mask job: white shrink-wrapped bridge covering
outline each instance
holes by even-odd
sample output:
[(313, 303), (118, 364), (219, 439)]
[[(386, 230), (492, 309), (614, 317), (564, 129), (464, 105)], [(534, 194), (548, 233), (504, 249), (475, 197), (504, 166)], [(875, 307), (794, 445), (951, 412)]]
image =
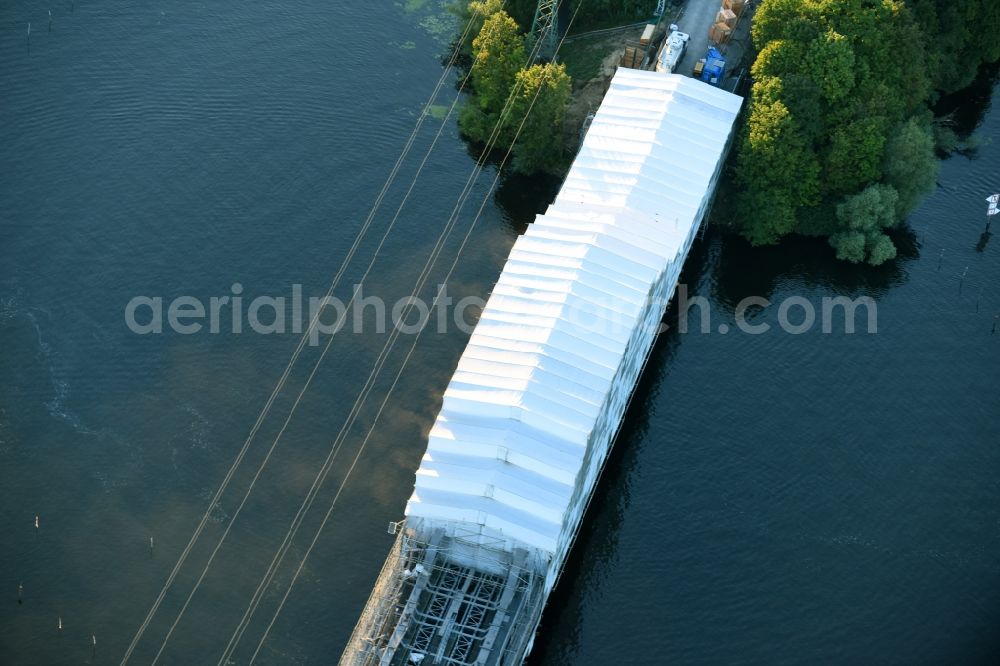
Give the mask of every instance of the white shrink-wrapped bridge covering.
[(342, 664), (437, 664), (466, 665), (519, 664), (530, 649), (545, 600), (555, 584), (687, 256), (712, 197), (742, 98), (681, 75), (618, 69), (557, 198), (515, 244), (447, 388), (406, 508), (406, 520), (342, 659)]
[(686, 77), (619, 68), (554, 203), (518, 238), (446, 391), (406, 510), (407, 522), (460, 522), (561, 559), (575, 530), (676, 283), (684, 261), (709, 204), (742, 98)]

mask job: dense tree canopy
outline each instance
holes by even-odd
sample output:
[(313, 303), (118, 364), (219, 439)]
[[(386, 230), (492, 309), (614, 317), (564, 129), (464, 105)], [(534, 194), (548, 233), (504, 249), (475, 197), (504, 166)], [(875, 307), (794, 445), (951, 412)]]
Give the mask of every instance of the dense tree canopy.
[(876, 266), (895, 256), (896, 252), (891, 240), (883, 233), (883, 229), (894, 226), (897, 222), (897, 206), (899, 195), (891, 185), (874, 184), (857, 194), (846, 198), (835, 210), (842, 229), (830, 236), (830, 243), (835, 248), (838, 258), (856, 263), (867, 260)]
[(484, 0), (470, 3), (470, 14), (484, 16), (481, 29), (471, 44), (472, 54), (471, 79), (474, 93), (463, 107), (459, 119), (459, 127), (466, 136), (491, 148), (513, 151), (512, 169), (525, 173), (553, 169), (561, 163), (563, 150), (562, 122), (573, 84), (563, 64), (530, 65), (524, 36), (516, 21), (500, 8), (499, 0)]
[(750, 118), (746, 140), (740, 156), (740, 176), (747, 189), (748, 199), (745, 209), (753, 212), (755, 224), (746, 226), (747, 236), (756, 244), (772, 243), (795, 229), (795, 212), (797, 207), (814, 204), (818, 198), (820, 167), (815, 155), (810, 152), (807, 141), (787, 107), (780, 99), (767, 102), (759, 101)]
[(906, 0), (925, 36), (928, 53), (928, 66), (936, 87), (945, 92), (952, 92), (970, 84), (980, 64), (984, 62), (993, 62), (1000, 58), (1000, 4), (994, 0)]
[(576, 32), (613, 25), (619, 25), (644, 20), (650, 18), (656, 6), (655, 1), (649, 0), (570, 0), (565, 3), (570, 13), (576, 12), (576, 17), (573, 29)]
[(463, 5), (463, 11), (459, 12), (460, 16), (464, 21), (469, 23), (466, 33), (466, 46), (471, 47), (472, 42), (481, 32), (486, 20), (503, 9), (504, 0), (473, 0), (466, 5)]
[(547, 63), (543, 65), (537, 64), (518, 72), (517, 79), (519, 85), (511, 108), (511, 125), (521, 126), (520, 137), (514, 146), (514, 158), (512, 166), (516, 171), (523, 173), (554, 169), (561, 163), (563, 147), (562, 125), (564, 113), (572, 90), (572, 84), (564, 64)]
[(761, 0), (751, 31), (758, 54), (750, 72), (754, 80), (747, 124), (739, 148), (738, 163), (744, 234), (755, 244), (773, 243), (791, 232), (827, 235), (841, 259), (879, 264), (896, 255), (891, 239), (883, 232), (903, 220), (934, 185), (937, 166), (928, 103), (935, 90), (950, 90), (968, 83), (980, 63), (1000, 58), (1000, 3), (984, 0)]
[(885, 182), (895, 188), (899, 195), (899, 213), (904, 216), (911, 214), (916, 208), (925, 192), (929, 191), (935, 184), (939, 166), (934, 151), (934, 139), (928, 124), (917, 118), (913, 118), (898, 126), (888, 141), (885, 152), (884, 173)]
[(488, 143), (496, 127), (504, 133), (498, 140), (502, 146), (510, 146), (513, 137), (508, 131), (509, 123), (500, 124), (501, 118), (507, 119), (504, 113), (508, 98), (516, 83), (518, 72), (528, 64), (524, 40), (516, 22), (503, 11), (497, 11), (486, 19), (481, 30), (472, 45), (473, 61), (471, 72), (471, 79), (475, 94), (463, 107), (459, 120), (462, 131), (477, 141)]

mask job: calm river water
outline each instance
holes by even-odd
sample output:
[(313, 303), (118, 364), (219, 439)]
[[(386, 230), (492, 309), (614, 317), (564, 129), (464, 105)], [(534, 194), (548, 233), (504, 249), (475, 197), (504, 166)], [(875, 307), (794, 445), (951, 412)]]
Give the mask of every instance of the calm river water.
[[(245, 332), (134, 335), (125, 324), (125, 305), (134, 297), (269, 296), (320, 295), (338, 269), (442, 71), (440, 58), (456, 28), (438, 0), (366, 3), (107, 0), (45, 3), (11, 0), (0, 5), (0, 660), (10, 664), (119, 663), (286, 366), (299, 336)], [(889, 664), (988, 663), (1000, 647), (1000, 332), (990, 334), (1000, 303), (1000, 241), (983, 234), (986, 196), (1000, 187), (1000, 119), (993, 78), (958, 101), (957, 119), (982, 137), (977, 151), (944, 162), (937, 190), (913, 217), (897, 260), (879, 270), (838, 264), (824, 244), (797, 240), (759, 251), (719, 231), (710, 231), (689, 259), (683, 281), (711, 303), (711, 333), (665, 333), (655, 350), (562, 583), (546, 612), (534, 664), (680, 663)], [(365, 335), (338, 335), (184, 612), (165, 640), (323, 348), (308, 345), (133, 654), (134, 663), (195, 664), (218, 661), (386, 339), (366, 324)], [(260, 663), (329, 663), (338, 657), (391, 542), (385, 524), (401, 517), (426, 433), (467, 336), (453, 327), (423, 336), (259, 654)], [(343, 278), (340, 297), (360, 279), (436, 131), (444, 130), (364, 284), (391, 304), (409, 293), (474, 163), (441, 107), (425, 125)], [(509, 180), (487, 199), (488, 171), (479, 182), (422, 295), (442, 279), (480, 202), (487, 202), (448, 287), (453, 297), (487, 294), (512, 243), (558, 184)], [(233, 663), (247, 663), (275, 612), (413, 339), (403, 336), (234, 654)], [(838, 295), (876, 299), (878, 333), (845, 334), (841, 320), (794, 335), (778, 331), (777, 303), (796, 295), (814, 304)], [(770, 333), (717, 332), (749, 294), (768, 298), (776, 305), (753, 315)], [(437, 104), (449, 105), (456, 91), (449, 79)]]

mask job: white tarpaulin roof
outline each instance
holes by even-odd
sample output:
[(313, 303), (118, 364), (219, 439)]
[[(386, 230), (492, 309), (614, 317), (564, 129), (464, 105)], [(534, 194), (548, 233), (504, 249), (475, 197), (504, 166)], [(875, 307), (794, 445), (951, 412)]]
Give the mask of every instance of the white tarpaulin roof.
[(677, 75), (619, 69), (556, 200), (518, 239), (445, 393), (406, 511), (407, 516), (440, 523), (461, 522), (482, 525), (493, 533), (551, 553), (556, 551), (586, 450), (625, 355), (646, 350), (626, 350), (654, 287), (668, 268), (685, 258), (679, 256), (700, 221), (742, 99), (693, 79)]

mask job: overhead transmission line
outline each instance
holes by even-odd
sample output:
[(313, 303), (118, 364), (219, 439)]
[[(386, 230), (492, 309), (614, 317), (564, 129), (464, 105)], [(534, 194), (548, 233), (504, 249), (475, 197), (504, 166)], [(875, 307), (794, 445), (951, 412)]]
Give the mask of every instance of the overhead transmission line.
[[(179, 572), (204, 529), (212, 512), (223, 495), (275, 401), (285, 384), (313, 329), (318, 325), (322, 309), (311, 319), (309, 326), (300, 339), (289, 361), (264, 405), (241, 448), (220, 485), (212, 497), (207, 508), (195, 530), (169, 574), (167, 579), (128, 647), (120, 663), (124, 666), (131, 657)], [(472, 17), (466, 25), (461, 37), (454, 50), (444, 71), (438, 80), (408, 139), (375, 200), (372, 207), (328, 289), (324, 300), (328, 300), (335, 291), (369, 228), (388, 191), (395, 180), (403, 163), (408, 156), (428, 114), (427, 110), (433, 104), (457, 61), (462, 46), (476, 18)], [(413, 180), (419, 176), (419, 170)]]
[[(474, 176), (470, 176), (470, 181), (468, 185), (466, 190), (460, 199), (460, 203), (457, 205), (455, 213), (456, 217), (442, 234), (441, 238), (439, 238), (439, 242), (436, 246), (431, 258), (428, 260), (430, 263), (430, 267), (425, 264), (425, 272), (422, 277), (420, 284), (417, 290), (419, 293), (419, 289), (426, 283), (427, 278), (429, 275), (429, 268), (433, 267), (434, 263), (436, 263), (437, 258), (440, 254), (441, 249), (441, 245), (450, 233), (450, 229), (453, 228), (454, 224), (457, 220), (457, 210), (464, 206), (465, 199), (467, 199), (469, 191), (474, 180)], [(237, 516), (239, 512), (239, 508), (236, 513), (232, 518), (222, 538), (217, 546), (213, 552), (212, 556), (209, 561), (206, 565), (201, 575), (196, 583), (194, 588), (190, 594), (187, 600), (182, 609), (180, 614), (173, 624), (164, 642), (161, 646), (160, 650), (157, 654), (156, 658), (154, 658), (154, 662), (161, 655), (166, 643), (180, 619), (180, 615), (182, 615), (194, 594), (204, 577), (207, 571), (211, 564), (212, 558), (213, 560), (216, 553), (217, 553)], [(323, 353), (320, 358), (317, 362), (312, 371), (305, 385), (299, 395), (292, 409), (292, 413), (294, 413), (294, 410), (305, 391), (308, 387), (309, 383), (315, 374), (316, 371), (324, 358), (326, 353), (329, 349), (332, 343), (332, 336), (324, 349)], [(243, 502), (241, 502), (240, 508), (241, 510), (252, 489), (253, 484), (257, 479), (262, 471), (264, 466), (266, 465), (267, 460), (270, 456), (270, 451), (267, 457), (258, 470), (258, 472), (253, 481), (244, 498)], [(492, 147), (495, 142), (496, 136), (502, 124), (502, 120), (498, 122), (497, 127), (493, 133), (493, 137), (490, 142), (489, 146), (485, 152), (488, 153)], [(421, 164), (421, 168), (426, 162), (429, 155), (441, 133), (441, 130), (439, 130), (438, 134), (435, 138), (435, 140)], [(378, 373), (381, 369), (382, 365), (384, 365), (385, 357), (383, 357), (377, 367), (378, 369), (372, 373), (376, 378)], [(407, 197), (412, 191), (415, 185), (417, 178), (419, 175), (419, 169), (416, 178), (411, 182), (410, 187), (407, 193)], [(291, 412), (283, 425), (281, 432), (279, 432), (278, 437), (279, 438), (290, 420), (291, 416)], [(515, 140), (519, 136), (524, 124), (528, 116), (526, 116), (518, 130), (515, 136)], [(536, 91), (536, 94), (531, 103), (528, 112), (530, 115), (530, 111), (533, 107), (539, 91)], [(359, 396), (359, 400), (362, 402), (367, 396), (371, 389), (369, 385), (367, 389), (364, 393), (364, 399)], [(394, 223), (402, 209), (403, 205), (405, 205), (405, 198), (404, 201), (400, 206), (393, 221)], [(501, 118), (505, 118), (507, 114), (510, 100), (508, 100), (508, 104), (506, 105), (503, 113)], [(510, 154), (509, 150), (501, 165), (501, 169), (506, 162)], [(454, 110), (457, 100), (453, 103), (448, 115), (450, 116)], [(479, 213), (481, 213), (485, 204), (488, 199), (489, 194), (487, 194), (487, 200), (486, 198), (480, 208)], [(409, 303), (407, 308), (406, 315), (412, 310), (412, 303)], [(374, 257), (372, 262), (369, 266), (365, 274), (366, 277), (369, 271), (370, 271), (371, 267), (374, 262)], [(383, 243), (388, 235), (389, 231), (387, 228), (386, 235), (382, 238)], [(388, 351), (391, 351), (391, 345), (389, 345), (386, 353), (386, 357), (388, 355)], [(272, 452), (274, 447), (277, 443), (277, 438), (272, 446), (271, 450)], [(340, 449), (338, 448), (331, 452), (331, 456), (335, 456), (335, 451)], [(466, 30), (463, 34), (463, 40), (465, 35), (468, 31), (468, 27), (467, 25)], [(353, 419), (351, 421), (350, 425), (353, 425), (353, 422), (357, 415), (355, 414)], [(497, 183), (496, 178), (491, 188)], [(360, 408), (360, 404), (356, 403), (356, 407)], [(435, 297), (435, 306), (438, 299)], [(462, 247), (464, 248), (465, 243), (463, 241)], [(382, 243), (379, 244), (379, 250), (381, 247)], [(479, 171), (481, 171), (481, 164), (479, 167)], [(465, 80), (466, 82), (468, 79), (468, 75)], [(465, 239), (468, 240), (468, 234)], [(449, 271), (449, 277), (450, 275), (452, 271)], [(499, 171), (497, 177), (499, 179)], [(325, 473), (323, 477), (325, 480)], [(463, 82), (463, 88), (465, 83)], [(311, 502), (309, 502), (309, 503), (311, 507)], [(512, 94), (511, 101), (513, 98)], [(457, 257), (456, 258), (456, 264), (457, 262)], [(454, 263), (452, 269), (453, 271)], [(396, 334), (398, 337), (398, 332)], [(476, 174), (479, 172), (475, 172)], [(461, 252), (461, 248), (459, 252)], [(471, 227), (470, 230), (471, 233)], [(341, 441), (342, 444), (342, 438)], [(346, 477), (345, 480), (346, 483)]]
[[(335, 335), (330, 335), (319, 357), (312, 368), (283, 423), (265, 456), (259, 465), (237, 508), (229, 519), (225, 528), (180, 610), (168, 630), (153, 660), (153, 665), (157, 662), (213, 563), (216, 555), (222, 547), (231, 529), (249, 498), (257, 481), (263, 472), (295, 412), (332, 345)], [(430, 155), (444, 131), (446, 125), (442, 123), (410, 184), (391, 221), (379, 242), (378, 246), (359, 282), (363, 284), (373, 267), (378, 255), (407, 202)], [(345, 316), (357, 297), (358, 292), (354, 291), (345, 308)], [(457, 96), (449, 111), (449, 117), (457, 103)], [(463, 89), (471, 74), (467, 74), (462, 83)], [(343, 322), (342, 318), (335, 325), (335, 332)], [(438, 244), (443, 242), (439, 236)]]
[[(375, 364), (335, 440), (327, 457), (290, 525), (289, 529), (258, 586), (244, 615), (231, 638), (219, 662), (224, 664), (242, 637), (266, 590), (270, 585), (304, 519), (332, 468), (332, 464), (343, 445), (378, 377), (399, 335), (399, 331), (395, 329), (383, 347)], [(514, 101), (520, 92), (521, 83), (517, 82), (507, 99), (499, 119), (492, 131), (482, 155), (469, 177), (450, 216), (422, 270), (401, 319), (405, 320), (413, 308), (412, 301), (423, 289), (452, 231), (490, 152), (495, 145), (503, 125), (507, 120)], [(480, 209), (480, 214), (492, 190), (492, 185)], [(445, 118), (445, 123), (454, 110), (454, 103)], [(540, 44), (532, 50), (539, 50)], [(535, 104), (533, 99), (529, 109)]]
[[(207, 573), (250, 495), (256, 482), (262, 473), (301, 400), (330, 348), (333, 340), (331, 336), (298, 395), (289, 413), (271, 446), (260, 465), (234, 514), (229, 520), (221, 538), (214, 548), (208, 560), (178, 614), (171, 625), (152, 663), (156, 663), (173, 633)], [(413, 190), (421, 172), (444, 129), (442, 124), (436, 135), (394, 216), (392, 221), (386, 230), (361, 280), (366, 279), (374, 264), (377, 256)], [(450, 117), (458, 101), (457, 97), (448, 112)], [(356, 291), (347, 305), (348, 310), (357, 296)], [(463, 89), (469, 78), (468, 73), (462, 84)], [(464, 39), (468, 32), (468, 24), (462, 38)]]
[[(423, 332), (422, 327), (416, 335), (379, 408), (329, 507), (322, 521), (303, 556), (276, 609), (261, 637), (249, 662), (253, 664), (286, 602), (292, 589), (341, 495), (368, 443), (381, 415), (416, 347)], [(450, 279), (493, 190), (498, 182), (503, 168), (510, 157), (514, 145), (519, 137), (541, 91), (541, 85), (532, 98), (524, 118), (521, 120), (510, 148), (506, 151), (491, 185), (466, 233), (444, 280)], [(572, 25), (583, 2), (575, 8), (567, 27), (567, 34)], [(565, 35), (559, 41), (555, 51), (557, 54), (565, 39)], [(440, 293), (435, 298), (431, 308), (436, 306)], [(406, 310), (413, 308), (411, 303)]]

